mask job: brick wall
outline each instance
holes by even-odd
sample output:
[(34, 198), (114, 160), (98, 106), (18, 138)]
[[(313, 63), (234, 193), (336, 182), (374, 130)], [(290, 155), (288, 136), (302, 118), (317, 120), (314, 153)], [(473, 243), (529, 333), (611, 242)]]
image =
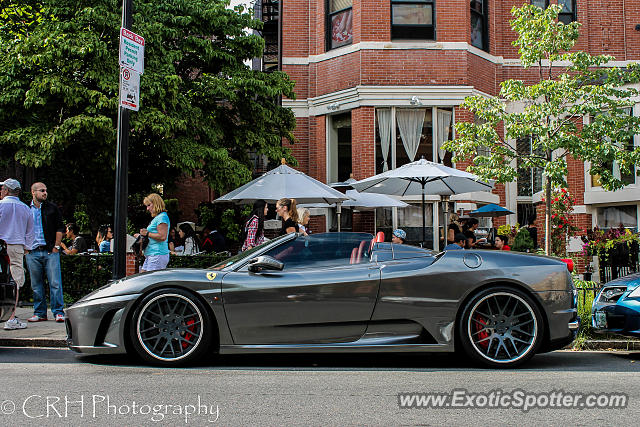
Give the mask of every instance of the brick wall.
[(175, 184), (175, 189), (167, 194), (165, 198), (176, 198), (180, 201), (178, 207), (181, 212), (180, 220), (197, 222), (197, 217), (195, 210), (202, 201), (206, 202), (211, 201), (216, 197), (208, 185), (197, 172), (194, 177), (183, 175)]
[(363, 211), (359, 212), (353, 212), (352, 217), (352, 230), (355, 232), (364, 232), (368, 233), (375, 234), (375, 217), (373, 211)]

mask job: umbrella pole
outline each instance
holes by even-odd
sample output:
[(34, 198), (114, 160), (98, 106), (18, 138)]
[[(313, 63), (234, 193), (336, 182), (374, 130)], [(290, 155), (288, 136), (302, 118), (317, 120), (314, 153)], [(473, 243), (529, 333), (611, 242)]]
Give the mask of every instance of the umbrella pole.
[(338, 224), (337, 225), (337, 231), (340, 232), (341, 230), (341, 207), (342, 203), (341, 202), (337, 202), (336, 206), (337, 220)]
[(424, 247), (426, 242), (426, 221), (425, 214), (426, 216), (425, 209), (425, 183), (426, 182), (422, 181), (422, 220), (423, 224), (422, 229), (422, 247)]
[(448, 211), (449, 205), (449, 197), (447, 196), (442, 196), (441, 199), (443, 203), (443, 210), (444, 222), (443, 226), (444, 236), (444, 245), (446, 246), (448, 243), (447, 239), (449, 219), (449, 209)]

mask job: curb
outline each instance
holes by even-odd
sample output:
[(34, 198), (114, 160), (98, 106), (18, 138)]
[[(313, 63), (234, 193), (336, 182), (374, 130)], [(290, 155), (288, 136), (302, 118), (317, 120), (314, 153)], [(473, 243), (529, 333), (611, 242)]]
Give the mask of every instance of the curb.
[(582, 350), (613, 350), (636, 351), (640, 351), (640, 340), (587, 340), (583, 345)]
[(0, 338), (0, 347), (45, 347), (66, 348), (67, 346), (66, 339), (44, 338)]

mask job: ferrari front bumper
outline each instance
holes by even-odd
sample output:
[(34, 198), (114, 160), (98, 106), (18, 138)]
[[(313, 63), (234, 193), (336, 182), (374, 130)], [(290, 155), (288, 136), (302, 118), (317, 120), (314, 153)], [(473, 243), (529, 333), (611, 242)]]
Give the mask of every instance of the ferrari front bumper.
[(127, 295), (103, 298), (79, 302), (65, 310), (67, 334), (67, 344), (70, 349), (78, 353), (93, 354), (115, 354), (126, 353), (124, 338), (125, 330), (125, 322), (130, 304), (140, 295), (133, 294)]

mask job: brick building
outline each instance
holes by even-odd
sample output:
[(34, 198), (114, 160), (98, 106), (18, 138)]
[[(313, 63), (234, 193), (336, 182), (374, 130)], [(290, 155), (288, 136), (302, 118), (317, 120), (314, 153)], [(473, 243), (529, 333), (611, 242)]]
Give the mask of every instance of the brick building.
[[(358, 180), (380, 172), (386, 167), (393, 168), (423, 156), (429, 160), (451, 164), (451, 154), (440, 149), (441, 142), (453, 135), (455, 122), (473, 120), (472, 114), (458, 108), (466, 96), (477, 94), (496, 96), (501, 81), (514, 78), (526, 80), (530, 71), (525, 72), (520, 65), (516, 47), (511, 46), (516, 34), (509, 27), (510, 9), (523, 0), (299, 0), (264, 0), (256, 5), (258, 14), (270, 7), (268, 14), (271, 55), (266, 65), (273, 67), (274, 61), (296, 82), (296, 100), (284, 99), (282, 104), (292, 108), (297, 120), (296, 136), (299, 141), (291, 147), (303, 171), (324, 182), (343, 181), (351, 174)], [(595, 54), (615, 55), (618, 65), (640, 61), (640, 2), (636, 0), (530, 0), (543, 7), (550, 2), (565, 5), (560, 19), (567, 23), (577, 19), (582, 25), (577, 48)], [(589, 165), (570, 160), (569, 184), (571, 193), (577, 197), (574, 219), (579, 227), (612, 227), (621, 223), (637, 231), (640, 214), (640, 190), (635, 176), (623, 177), (629, 183), (622, 191), (604, 192), (588, 173)], [(505, 218), (507, 222), (525, 224), (537, 213), (538, 228), (542, 231), (541, 176), (537, 170), (522, 170), (517, 182), (497, 186), (493, 195), (469, 195), (466, 200), (456, 202), (455, 208), (469, 208), (488, 202), (496, 202), (518, 213)], [(372, 213), (355, 213), (349, 226), (355, 229), (384, 229), (400, 226), (415, 234), (421, 222), (419, 206), (403, 209)], [(429, 233), (442, 224), (442, 208), (433, 196), (429, 201)], [(275, 21), (280, 16), (281, 35), (279, 57), (273, 55)], [(327, 219), (316, 217), (316, 227), (332, 227), (334, 223), (329, 212)], [(640, 115), (640, 100), (633, 100), (631, 114)], [(528, 141), (511, 141), (521, 150), (528, 150)], [(640, 139), (637, 135), (631, 143), (640, 145)], [(454, 166), (463, 170), (467, 165), (459, 163)], [(414, 204), (418, 199), (402, 199)], [(493, 224), (505, 223), (504, 217)]]

